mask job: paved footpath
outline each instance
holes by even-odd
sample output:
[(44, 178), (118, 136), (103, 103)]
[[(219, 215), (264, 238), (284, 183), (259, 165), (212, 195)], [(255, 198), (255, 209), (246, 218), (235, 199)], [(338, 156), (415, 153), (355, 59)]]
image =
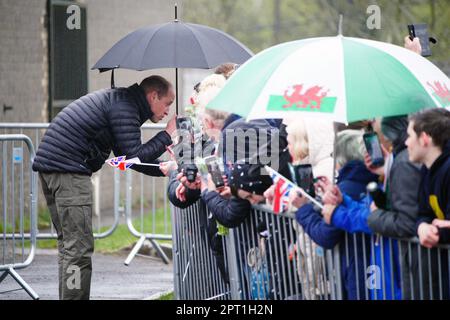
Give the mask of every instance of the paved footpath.
[[(161, 259), (154, 257), (144, 257), (136, 256), (129, 266), (123, 265), (127, 253), (115, 254), (103, 254), (95, 253), (93, 257), (93, 270), (91, 290), (91, 299), (95, 300), (102, 299), (108, 300), (125, 299), (144, 299), (156, 294), (173, 290), (173, 281), (172, 264), (167, 265), (163, 263)], [(33, 262), (29, 267), (18, 271), (24, 280), (35, 290), (42, 300), (51, 300), (58, 299), (57, 264), (57, 250), (38, 250)], [(0, 300), (10, 299), (25, 300), (30, 298), (24, 290), (0, 293)], [(20, 287), (9, 274), (0, 285), (0, 292), (16, 289)]]

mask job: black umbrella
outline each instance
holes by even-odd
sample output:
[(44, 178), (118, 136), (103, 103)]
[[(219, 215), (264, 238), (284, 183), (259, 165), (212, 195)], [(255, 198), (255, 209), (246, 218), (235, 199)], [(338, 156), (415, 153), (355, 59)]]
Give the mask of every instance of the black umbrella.
[[(175, 6), (175, 18), (173, 22), (145, 27), (130, 33), (119, 41), (99, 59), (92, 69), (98, 69), (102, 72), (119, 68), (123, 68), (141, 71), (150, 69), (165, 68), (176, 68), (176, 88), (178, 87), (178, 68), (191, 68), (210, 69), (226, 62), (241, 64), (247, 60), (253, 55), (251, 51), (233, 37), (219, 30), (203, 25), (182, 22), (177, 19), (177, 10)], [(176, 89), (176, 109), (178, 114), (178, 89)], [(112, 73), (112, 87), (114, 82)]]

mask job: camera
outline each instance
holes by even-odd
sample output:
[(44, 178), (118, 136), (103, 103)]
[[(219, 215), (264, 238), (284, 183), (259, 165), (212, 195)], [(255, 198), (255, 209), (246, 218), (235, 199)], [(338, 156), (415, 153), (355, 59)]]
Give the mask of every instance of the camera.
[(195, 164), (191, 163), (187, 164), (184, 164), (180, 166), (180, 171), (183, 172), (184, 176), (186, 176), (188, 182), (192, 183), (195, 182), (197, 176), (198, 170), (197, 166)]
[(185, 135), (187, 135), (187, 141), (185, 142), (192, 143), (193, 143), (194, 137), (194, 133), (193, 124), (191, 118), (187, 117), (178, 117), (176, 120), (176, 127), (179, 132), (180, 138), (184, 139)]

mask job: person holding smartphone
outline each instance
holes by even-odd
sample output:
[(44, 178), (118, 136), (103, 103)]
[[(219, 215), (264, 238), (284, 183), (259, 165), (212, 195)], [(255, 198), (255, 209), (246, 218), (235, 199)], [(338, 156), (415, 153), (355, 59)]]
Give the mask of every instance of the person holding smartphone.
[[(334, 225), (329, 225), (329, 221), (323, 218), (319, 209), (312, 204), (307, 202), (305, 197), (294, 196), (293, 199), (294, 205), (299, 208), (296, 212), (296, 220), (314, 242), (311, 247), (318, 245), (326, 249), (333, 249), (337, 244), (340, 249), (340, 264), (343, 287), (343, 300), (366, 300), (370, 298), (364, 295), (366, 274), (364, 268), (363, 251), (369, 252), (370, 248), (363, 243), (362, 237), (366, 237), (365, 244), (370, 244), (370, 237), (363, 235), (357, 238), (348, 236), (348, 241), (344, 241), (344, 230)], [(336, 146), (336, 166), (339, 171), (337, 182), (338, 189), (348, 197), (357, 202), (361, 200), (361, 195), (365, 194), (366, 185), (370, 182), (378, 180), (378, 176), (368, 171), (364, 163), (362, 131), (358, 130), (345, 130), (337, 133)], [(308, 252), (308, 244), (304, 248), (300, 247), (300, 253), (303, 260), (310, 259), (310, 265), (321, 258), (313, 255), (315, 251)], [(327, 189), (331, 179), (322, 179), (316, 184), (316, 188)], [(314, 292), (305, 291), (305, 297), (312, 300), (316, 291), (313, 286)], [(352, 221), (353, 226), (357, 224), (355, 217), (348, 217), (347, 221)], [(300, 275), (300, 279), (308, 279), (307, 275), (304, 270)], [(307, 281), (301, 280), (304, 287), (308, 288)]]
[[(409, 160), (409, 154), (405, 144), (407, 136), (408, 118), (404, 115), (394, 117), (388, 117), (375, 121), (374, 128), (381, 142), (381, 147), (384, 157), (384, 166), (374, 165), (369, 154), (365, 153), (365, 164), (369, 171), (380, 176), (384, 186), (384, 190), (387, 194), (386, 198), (388, 199), (386, 208), (379, 208), (372, 202), (369, 209), (362, 205), (361, 210), (353, 211), (352, 215), (359, 215), (371, 232), (394, 238), (409, 238), (415, 236), (415, 227), (418, 216), (418, 194), (420, 182), (420, 167)], [(419, 296), (418, 256), (416, 251), (410, 252), (411, 256), (409, 256), (406, 242), (399, 243), (404, 254), (400, 257), (402, 266), (402, 278), (403, 286), (402, 299), (408, 299)], [(334, 212), (334, 207), (340, 204), (339, 190), (330, 186), (324, 197), (325, 207), (323, 211), (326, 222), (333, 222)], [(427, 288), (428, 283), (423, 283), (425, 293)], [(414, 274), (411, 283), (410, 273)], [(425, 255), (420, 261), (426, 261)]]

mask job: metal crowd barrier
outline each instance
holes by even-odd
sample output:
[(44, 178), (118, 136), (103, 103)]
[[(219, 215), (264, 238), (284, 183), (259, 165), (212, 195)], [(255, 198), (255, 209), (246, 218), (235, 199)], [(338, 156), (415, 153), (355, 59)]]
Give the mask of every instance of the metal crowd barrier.
[[(210, 300), (214, 299), (219, 300), (227, 300), (232, 298), (229, 285), (217, 266), (217, 257), (213, 254), (208, 239), (205, 223), (207, 212), (200, 201), (185, 209), (182, 209), (172, 206), (173, 238), (174, 288), (176, 299), (186, 299), (190, 300), (199, 299)], [(224, 250), (224, 257), (227, 257), (225, 242), (222, 240), (222, 247)]]
[[(31, 167), (35, 155), (35, 151), (32, 142), (27, 136), (20, 134), (14, 135), (0, 135), (1, 164), (0, 168), (2, 180), (1, 184), (2, 202), (2, 218), (0, 222), (1, 240), (0, 283), (10, 274), (20, 286), (34, 299), (40, 299), (36, 293), (21, 277), (16, 271), (18, 269), (23, 269), (31, 264), (35, 256), (37, 227), (36, 220), (36, 213), (37, 175), (33, 172)], [(30, 178), (27, 184), (24, 178), (24, 169), (29, 175)], [(26, 147), (24, 152), (24, 142)]]
[(229, 286), (225, 284), (218, 271), (202, 225), (202, 218), (207, 212), (205, 205), (200, 201), (186, 209), (172, 207), (173, 233), (174, 275), (175, 291), (177, 299), (306, 300), (343, 300), (347, 299), (360, 300), (450, 300), (450, 285), (449, 281), (450, 265), (449, 245), (441, 245), (433, 249), (421, 247), (417, 238), (409, 239), (393, 239), (375, 235), (343, 233), (338, 243), (333, 249), (325, 249), (315, 244), (295, 221), (295, 216), (289, 213), (276, 215), (264, 206), (255, 206), (246, 220), (239, 227), (228, 230), (228, 235), (224, 237), (224, 257), (229, 278)]
[[(94, 189), (94, 211), (93, 222), (95, 239), (104, 238), (112, 234), (119, 224), (120, 217), (124, 216), (130, 233), (139, 238), (137, 243), (124, 263), (128, 265), (144, 243), (146, 239), (150, 241), (160, 255), (164, 262), (168, 263), (169, 260), (156, 240), (171, 240), (171, 224), (166, 195), (167, 178), (161, 178), (149, 177), (139, 174), (138, 183), (132, 183), (132, 169), (126, 174), (105, 166), (99, 172), (93, 175)], [(37, 149), (44, 133), (48, 127), (49, 123), (0, 123), (0, 134), (25, 134), (30, 137), (33, 144)], [(111, 214), (109, 210), (102, 210), (100, 204), (103, 190), (111, 185), (113, 196), (113, 209)], [(39, 215), (37, 219), (38, 230), (36, 235), (37, 239), (56, 239), (57, 235), (52, 223), (47, 230), (39, 230), (43, 217)], [(158, 124), (142, 125), (142, 134), (148, 137), (155, 130), (159, 131), (165, 129), (164, 125)], [(163, 225), (158, 227), (163, 230), (157, 231), (156, 215), (163, 211)], [(145, 209), (144, 202), (147, 198), (150, 202), (151, 210)], [(36, 203), (39, 204), (39, 191), (41, 187), (37, 186)], [(133, 193), (141, 195), (138, 200), (133, 200)], [(144, 190), (151, 190), (151, 194), (144, 195)], [(140, 201), (138, 210), (135, 202)], [(133, 225), (133, 220), (137, 225)]]
[[(168, 234), (170, 222), (170, 217), (168, 213), (167, 202), (167, 177), (146, 177), (142, 174), (133, 172), (132, 170), (126, 171), (126, 221), (128, 229), (132, 235), (139, 238), (138, 242), (135, 245), (126, 259), (124, 263), (127, 267), (143, 245), (145, 240), (149, 240), (165, 264), (169, 264), (170, 260), (165, 253), (157, 241), (158, 240), (172, 240), (172, 235)], [(156, 201), (156, 182), (157, 178), (159, 183), (162, 183), (162, 188), (158, 189), (164, 193), (164, 201), (163, 205), (164, 215), (164, 233), (156, 233)], [(138, 231), (133, 224), (132, 204), (133, 178), (133, 174), (139, 174), (139, 184), (140, 195), (139, 199), (140, 205), (139, 215), (140, 225), (140, 230)], [(149, 185), (151, 186), (152, 208), (151, 215), (152, 225), (151, 232), (145, 231), (144, 222), (145, 217), (144, 202), (145, 197), (144, 194), (144, 186)], [(146, 185), (143, 180), (148, 180)], [(152, 183), (147, 183), (149, 179)]]
[(230, 235), (227, 239), (228, 252), (231, 252), (231, 247), (235, 249), (235, 253), (228, 256), (228, 262), (236, 264), (233, 269), (239, 273), (229, 277), (236, 280), (232, 294), (234, 299), (255, 300), (327, 300), (340, 298), (340, 288), (339, 267), (337, 251), (323, 249), (312, 242), (302, 229), (295, 225), (294, 215), (288, 213), (276, 215), (262, 206), (255, 206), (246, 221), (238, 227), (230, 230)]

